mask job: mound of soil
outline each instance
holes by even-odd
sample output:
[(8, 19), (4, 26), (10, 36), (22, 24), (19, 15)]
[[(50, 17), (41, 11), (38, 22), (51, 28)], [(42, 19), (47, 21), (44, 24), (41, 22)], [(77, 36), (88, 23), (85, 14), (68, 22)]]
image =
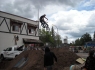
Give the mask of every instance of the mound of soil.
[[(11, 61), (9, 62), (11, 63), (7, 63), (8, 67), (7, 65), (6, 70), (43, 70), (44, 68), (44, 51), (40, 50), (28, 50), (30, 51), (25, 51), (23, 52), (13, 60)], [(58, 61), (58, 62), (54, 64), (53, 68), (55, 68), (52, 70), (63, 70), (65, 66), (66, 67), (69, 66), (73, 64), (74, 64), (76, 59), (79, 58), (75, 53), (71, 52), (66, 48), (52, 48), (51, 51), (54, 52), (57, 57)], [(17, 62), (22, 58), (24, 57), (28, 59), (26, 63), (20, 68), (18, 68), (14, 67)]]
[(66, 48), (57, 48), (56, 50), (54, 49), (52, 50), (55, 54), (57, 56), (58, 62), (54, 65), (54, 69), (55, 68), (58, 70), (63, 70), (65, 68), (63, 67), (68, 67), (69, 66), (70, 68), (70, 65), (75, 64), (75, 60), (80, 57), (78, 56), (74, 53), (70, 51)]
[(11, 61), (5, 60), (1, 62), (0, 63), (0, 70), (6, 69), (10, 64), (10, 62)]

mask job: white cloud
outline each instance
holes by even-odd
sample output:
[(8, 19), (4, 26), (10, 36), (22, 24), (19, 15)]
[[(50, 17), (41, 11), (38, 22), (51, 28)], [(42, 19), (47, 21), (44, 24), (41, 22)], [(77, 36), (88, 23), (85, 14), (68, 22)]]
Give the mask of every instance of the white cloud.
[(89, 21), (90, 24), (87, 25), (87, 27), (95, 27), (95, 12), (90, 16)]
[(37, 16), (36, 12), (37, 14), (37, 9), (39, 9), (41, 13), (39, 14), (42, 14), (48, 12), (47, 14), (49, 15), (58, 11), (62, 8), (63, 9), (67, 9), (71, 7), (74, 7), (79, 4), (82, 0), (26, 0), (28, 1), (24, 0), (7, 0), (9, 1), (4, 0), (0, 0), (0, 10), (14, 14), (28, 18), (35, 18), (35, 13)]
[[(63, 37), (67, 35), (67, 36), (72, 37), (70, 40), (73, 40), (77, 38), (82, 36), (83, 34), (87, 32), (90, 33), (94, 32), (94, 30), (91, 26), (91, 28), (85, 27), (87, 26), (91, 25), (90, 26), (92, 25), (91, 22), (88, 21), (91, 21), (92, 17), (91, 19), (92, 14), (94, 17), (93, 13), (94, 15), (95, 13), (94, 14), (95, 10), (91, 11), (84, 11), (86, 10), (80, 11), (75, 10), (71, 10), (69, 11), (60, 11), (52, 15), (50, 18), (54, 20), (49, 20), (51, 25), (52, 24), (53, 24), (57, 26), (59, 30), (59, 34)], [(92, 22), (95, 23), (95, 21)]]

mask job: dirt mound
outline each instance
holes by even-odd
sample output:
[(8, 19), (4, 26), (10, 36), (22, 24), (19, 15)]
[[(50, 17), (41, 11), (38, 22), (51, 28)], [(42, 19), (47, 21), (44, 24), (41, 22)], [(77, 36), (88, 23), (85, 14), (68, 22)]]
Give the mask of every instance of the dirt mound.
[(58, 62), (54, 65), (54, 69), (55, 68), (58, 70), (63, 70), (64, 67), (67, 67), (73, 64), (75, 64), (75, 60), (80, 57), (78, 56), (74, 53), (68, 50), (68, 48), (58, 48), (54, 50), (53, 48), (52, 51), (54, 52), (58, 59)]
[[(28, 51), (25, 51), (23, 52), (13, 60), (11, 62), (10, 60), (10, 65), (5, 69), (8, 70), (43, 70), (44, 69), (43, 65), (44, 67), (43, 63), (44, 65), (44, 59), (43, 55), (44, 57), (44, 52), (41, 50), (32, 50)], [(53, 51), (57, 57), (58, 61), (59, 62), (55, 63), (53, 67), (54, 67), (54, 70), (63, 70), (64, 67), (70, 66), (70, 65), (75, 63), (75, 60), (79, 57), (74, 53), (67, 50), (69, 49), (65, 48), (55, 48), (50, 50)], [(14, 67), (21, 58), (23, 58), (23, 57), (27, 58), (27, 61), (22, 67), (18, 68)]]
[[(18, 56), (13, 60), (12, 59), (10, 66), (5, 70), (30, 70), (32, 69), (35, 70), (33, 69), (37, 70), (38, 67), (39, 69), (43, 68), (43, 57), (44, 59), (43, 55), (43, 51), (37, 50), (31, 50), (29, 51), (25, 51)], [(27, 63), (26, 61), (25, 65), (20, 68), (18, 68), (14, 67), (21, 58), (23, 58), (23, 57), (27, 58)]]
[(0, 68), (1, 70), (5, 69), (10, 65), (10, 61), (9, 61), (3, 60), (5, 61), (0, 62)]

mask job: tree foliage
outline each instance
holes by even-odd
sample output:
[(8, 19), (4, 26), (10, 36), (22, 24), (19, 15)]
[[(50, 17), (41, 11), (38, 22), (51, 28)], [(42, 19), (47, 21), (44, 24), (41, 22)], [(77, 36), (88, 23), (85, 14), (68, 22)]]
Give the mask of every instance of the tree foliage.
[(75, 40), (75, 44), (73, 45), (77, 46), (80, 46), (85, 45), (86, 42), (92, 41), (91, 36), (89, 33), (84, 33), (86, 34), (82, 35), (80, 39), (79, 38)]
[(45, 45), (45, 43), (49, 43), (51, 46), (56, 47), (57, 45), (62, 43), (60, 35), (55, 35), (53, 27), (52, 27), (51, 31), (45, 31), (44, 29), (40, 30), (40, 34), (39, 38)]

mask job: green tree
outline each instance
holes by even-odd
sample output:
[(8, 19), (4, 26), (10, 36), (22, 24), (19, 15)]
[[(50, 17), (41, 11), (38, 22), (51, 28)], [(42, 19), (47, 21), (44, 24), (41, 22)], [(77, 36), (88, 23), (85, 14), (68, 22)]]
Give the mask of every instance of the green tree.
[(79, 38), (75, 40), (75, 46), (79, 46), (80, 44), (80, 39)]
[(60, 35), (57, 34), (56, 37), (56, 41), (58, 47), (61, 43), (62, 45), (62, 41)]
[(87, 42), (92, 41), (91, 36), (89, 33), (84, 33), (86, 34), (82, 35), (81, 40), (83, 42), (82, 45), (83, 45)]
[(95, 41), (95, 32), (94, 30), (93, 41)]
[(58, 45), (62, 44), (62, 42), (61, 38), (59, 34), (55, 34), (53, 27), (51, 28), (51, 32), (53, 40), (53, 46), (60, 46)]
[(52, 25), (51, 32), (52, 39), (53, 43), (52, 41), (52, 46), (55, 46), (53, 47), (57, 46), (57, 43), (55, 34), (53, 26)]
[(51, 45), (52, 45), (54, 41), (53, 42), (53, 37), (51, 36), (51, 32), (49, 31), (45, 31), (43, 28), (40, 32), (40, 37), (39, 38), (44, 44), (49, 43)]
[(51, 29), (51, 34), (54, 39), (55, 39), (55, 35), (53, 25)]
[(71, 44), (70, 42), (70, 46), (73, 46), (72, 42)]
[(56, 37), (53, 29), (53, 26), (51, 30), (52, 31), (46, 31), (43, 29), (38, 32), (40, 33), (39, 36), (40, 34), (39, 38), (44, 44), (47, 43), (49, 43), (52, 47), (56, 47), (57, 45), (62, 43), (60, 35), (56, 35)]
[(78, 46), (86, 45), (84, 44), (87, 42), (92, 41), (91, 36), (89, 33), (84, 33), (86, 34), (82, 35), (80, 39), (76, 39), (75, 41), (75, 45)]
[(40, 33), (39, 36), (40, 34), (39, 38), (44, 44), (45, 42), (45, 30), (43, 29), (38, 32)]
[(95, 30), (94, 32), (94, 39), (95, 37)]

